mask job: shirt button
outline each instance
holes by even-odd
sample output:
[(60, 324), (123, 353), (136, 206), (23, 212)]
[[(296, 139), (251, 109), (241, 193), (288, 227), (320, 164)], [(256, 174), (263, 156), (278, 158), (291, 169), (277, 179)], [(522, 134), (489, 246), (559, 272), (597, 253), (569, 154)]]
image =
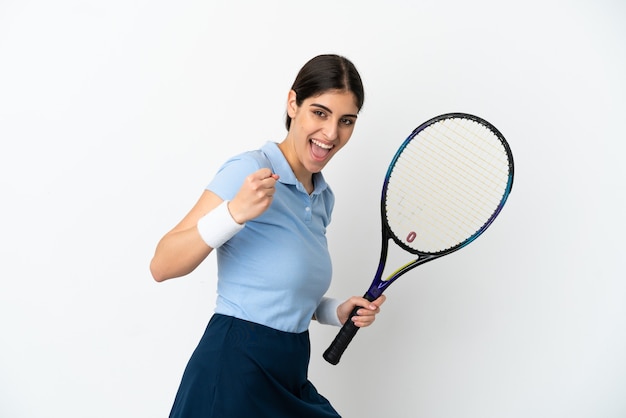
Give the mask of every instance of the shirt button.
[(305, 211), (306, 210), (308, 212), (312, 209), (310, 207), (306, 207)]

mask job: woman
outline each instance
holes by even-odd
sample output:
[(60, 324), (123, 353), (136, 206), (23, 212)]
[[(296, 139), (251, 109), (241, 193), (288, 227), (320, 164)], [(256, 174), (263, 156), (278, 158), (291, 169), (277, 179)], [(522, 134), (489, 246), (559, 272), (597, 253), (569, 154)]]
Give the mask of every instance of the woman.
[[(373, 302), (354, 296), (343, 302), (324, 297), (331, 281), (331, 263), (325, 235), (334, 204), (334, 196), (321, 173), (325, 165), (350, 139), (364, 99), (362, 82), (354, 65), (343, 56), (322, 55), (312, 59), (301, 68), (287, 97), (287, 137), (280, 143), (267, 142), (261, 149), (234, 156), (223, 165), (195, 205), (182, 221), (160, 240), (150, 266), (153, 277), (158, 282), (190, 273), (216, 248), (218, 265), (218, 295), (214, 314), (184, 373), (170, 417), (278, 418), (335, 417), (339, 416), (327, 400), (318, 393), (307, 377), (310, 354), (308, 327), (312, 318), (324, 324), (340, 325), (349, 319), (360, 327), (371, 325), (385, 300), (384, 296)], [(356, 317), (348, 318), (356, 306), (361, 307)]]

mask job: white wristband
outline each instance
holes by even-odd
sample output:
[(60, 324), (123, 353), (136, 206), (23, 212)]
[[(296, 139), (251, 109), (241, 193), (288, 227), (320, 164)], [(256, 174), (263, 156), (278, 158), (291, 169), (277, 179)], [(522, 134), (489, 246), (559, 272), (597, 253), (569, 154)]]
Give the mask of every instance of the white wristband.
[(343, 325), (338, 318), (337, 309), (341, 302), (342, 301), (333, 298), (323, 297), (316, 310), (314, 315), (317, 321), (322, 324), (328, 325), (332, 325), (341, 327)]
[(214, 249), (218, 248), (244, 228), (245, 224), (238, 224), (233, 218), (228, 209), (228, 200), (225, 200), (219, 205), (200, 219), (197, 224), (198, 231), (205, 243)]

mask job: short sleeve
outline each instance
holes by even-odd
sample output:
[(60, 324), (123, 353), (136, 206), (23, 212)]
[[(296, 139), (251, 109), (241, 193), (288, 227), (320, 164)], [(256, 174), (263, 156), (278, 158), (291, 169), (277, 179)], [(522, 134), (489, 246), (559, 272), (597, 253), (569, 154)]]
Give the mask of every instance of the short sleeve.
[(207, 185), (206, 189), (211, 191), (216, 194), (224, 200), (232, 200), (239, 190), (247, 176), (267, 165), (262, 163), (250, 153), (246, 153), (234, 157), (225, 162), (220, 168), (211, 182)]

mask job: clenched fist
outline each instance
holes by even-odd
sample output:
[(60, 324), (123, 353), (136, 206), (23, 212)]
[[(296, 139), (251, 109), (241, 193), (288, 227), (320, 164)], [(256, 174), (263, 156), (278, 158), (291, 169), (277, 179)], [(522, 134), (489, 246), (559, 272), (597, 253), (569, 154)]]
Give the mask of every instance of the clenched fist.
[(272, 201), (273, 196), (276, 190), (275, 185), (279, 177), (278, 175), (273, 173), (269, 168), (263, 168), (247, 176), (239, 191), (229, 203), (228, 207), (231, 215), (236, 222), (242, 224), (259, 216), (268, 209)]

